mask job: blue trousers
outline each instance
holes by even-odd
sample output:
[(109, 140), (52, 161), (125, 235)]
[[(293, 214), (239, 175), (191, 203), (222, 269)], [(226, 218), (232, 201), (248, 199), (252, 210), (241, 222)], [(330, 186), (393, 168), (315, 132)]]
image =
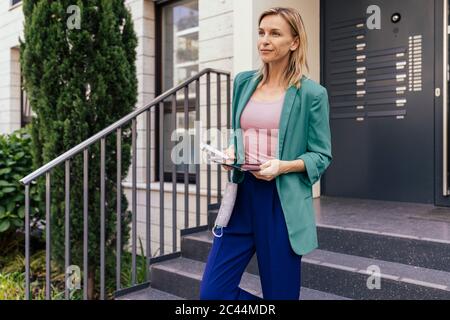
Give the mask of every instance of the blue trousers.
[(290, 244), (284, 216), (279, 198), (275, 180), (267, 181), (256, 178), (251, 172), (245, 172), (244, 180), (239, 184), (234, 209), (227, 226), (222, 229), (223, 237), (214, 237), (213, 244), (209, 254), (200, 287), (200, 300), (260, 300), (261, 298), (241, 289), (239, 285), (243, 272), (256, 251), (257, 259), (262, 290), (264, 299), (275, 300), (298, 300), (300, 296), (301, 272), (301, 260), (302, 256), (295, 253)]

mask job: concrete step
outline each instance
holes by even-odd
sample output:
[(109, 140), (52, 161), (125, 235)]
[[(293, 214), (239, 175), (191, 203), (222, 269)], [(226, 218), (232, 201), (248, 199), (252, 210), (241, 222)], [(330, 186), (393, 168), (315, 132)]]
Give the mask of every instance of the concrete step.
[(114, 300), (184, 300), (186, 299), (171, 294), (151, 287), (147, 287), (149, 288), (142, 289), (125, 295), (117, 298)]
[(336, 226), (322, 225), (317, 225), (318, 235), (319, 249), (381, 260), (394, 262), (450, 272), (450, 241), (420, 237), (389, 232), (384, 232)]
[[(327, 225), (318, 223), (317, 226), (319, 249), (364, 257), (369, 258), (394, 262), (450, 272), (450, 241), (439, 239), (435, 239), (418, 236), (411, 234), (401, 234), (376, 230), (360, 229), (334, 225)], [(208, 227), (210, 231), (217, 215), (218, 209), (212, 206), (208, 213)]]
[[(192, 300), (199, 300), (200, 283), (202, 278), (205, 266), (204, 262), (194, 260), (181, 257), (156, 263), (151, 266), (151, 279), (152, 287), (179, 297)], [(244, 272), (239, 286), (243, 289), (259, 297), (263, 297), (259, 276), (250, 273)], [(335, 295), (306, 288), (300, 288), (300, 300), (348, 300), (346, 298)]]
[[(302, 286), (324, 292), (356, 299), (450, 299), (450, 272), (398, 263), (317, 249), (302, 258)], [(182, 257), (200, 262), (206, 262), (214, 237), (211, 232), (209, 230), (183, 236), (181, 244)], [(380, 270), (380, 289), (369, 289), (367, 283), (371, 274), (372, 266)], [(246, 273), (257, 276), (259, 274), (256, 255), (255, 253), (246, 269)], [(376, 280), (370, 282), (376, 284)]]

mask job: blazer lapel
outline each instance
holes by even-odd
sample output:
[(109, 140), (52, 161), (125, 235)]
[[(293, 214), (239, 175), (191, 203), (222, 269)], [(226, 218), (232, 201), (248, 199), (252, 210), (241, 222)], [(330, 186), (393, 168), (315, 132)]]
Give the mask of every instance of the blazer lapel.
[[(295, 86), (291, 85), (287, 90), (284, 98), (283, 105), (280, 117), (278, 135), (278, 145), (276, 158), (279, 159), (282, 152), (283, 145), (284, 139), (286, 132), (288, 120), (297, 94), (298, 89)], [(236, 129), (241, 128), (240, 123), (240, 119), (244, 108), (253, 94), (256, 88), (260, 81), (260, 79), (255, 79), (254, 77), (250, 77), (244, 90), (242, 95), (239, 99), (237, 107), (236, 116)], [(306, 76), (302, 76), (302, 82), (305, 77)]]
[(281, 160), (280, 156), (281, 156), (284, 143), (284, 140), (287, 128), (287, 124), (289, 119), (290, 113), (294, 104), (295, 99), (297, 95), (296, 94), (298, 90), (295, 86), (291, 85), (287, 90), (284, 101), (282, 109), (279, 123), (278, 138), (278, 145), (276, 158)]
[(256, 88), (260, 81), (259, 79), (255, 79), (254, 76), (249, 78), (246, 87), (243, 91), (242, 95), (239, 99), (237, 107), (236, 116), (236, 128), (241, 128), (240, 123), (240, 118), (244, 108), (248, 102), (250, 98), (256, 89)]

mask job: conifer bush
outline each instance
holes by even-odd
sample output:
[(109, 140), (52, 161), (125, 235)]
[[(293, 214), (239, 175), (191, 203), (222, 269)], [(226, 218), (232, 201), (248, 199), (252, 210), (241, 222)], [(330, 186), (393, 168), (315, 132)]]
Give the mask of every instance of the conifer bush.
[[(34, 170), (38, 168), (100, 131), (132, 111), (137, 101), (137, 83), (135, 62), (137, 41), (130, 13), (122, 0), (23, 0), (24, 21), (24, 37), (20, 41), (20, 59), (24, 85), (32, 109), (36, 115), (32, 121), (32, 149)], [(94, 299), (99, 289), (100, 243), (100, 142), (89, 146), (89, 167), (88, 174), (89, 188), (88, 219), (89, 231), (89, 297)], [(116, 133), (106, 138), (106, 183), (105, 213), (106, 217), (106, 276), (108, 281), (115, 278), (116, 232)], [(71, 264), (79, 266), (83, 271), (83, 152), (72, 158), (70, 162), (70, 224)], [(51, 211), (52, 257), (60, 266), (64, 266), (64, 249), (65, 183), (64, 163), (51, 171)], [(122, 128), (122, 164), (121, 181), (127, 176), (131, 158), (131, 122)], [(127, 200), (122, 188), (121, 198), (122, 232), (122, 248), (128, 242), (130, 215)], [(45, 175), (38, 180), (40, 201), (45, 204)]]

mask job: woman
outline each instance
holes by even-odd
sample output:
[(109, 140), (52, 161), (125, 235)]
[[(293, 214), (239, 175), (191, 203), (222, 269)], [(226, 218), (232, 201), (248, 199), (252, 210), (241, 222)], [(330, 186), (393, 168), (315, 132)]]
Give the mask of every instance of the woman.
[(231, 217), (221, 236), (214, 239), (201, 282), (200, 299), (257, 300), (261, 298), (239, 287), (241, 277), (252, 256), (256, 252), (262, 291), (264, 299), (299, 300), (301, 283), (301, 257), (318, 247), (314, 208), (312, 204), (312, 185), (317, 182), (331, 161), (331, 137), (329, 123), (329, 109), (327, 89), (303, 75), (304, 68), (308, 69), (306, 56), (307, 48), (307, 38), (300, 13), (296, 9), (275, 7), (263, 12), (259, 19), (259, 35), (257, 46), (262, 62), (261, 68), (256, 72), (252, 70), (238, 73), (234, 80), (232, 110), (233, 143), (225, 151), (239, 166), (249, 168), (259, 163), (259, 171), (241, 171), (233, 168), (232, 182), (238, 183), (237, 196)]

